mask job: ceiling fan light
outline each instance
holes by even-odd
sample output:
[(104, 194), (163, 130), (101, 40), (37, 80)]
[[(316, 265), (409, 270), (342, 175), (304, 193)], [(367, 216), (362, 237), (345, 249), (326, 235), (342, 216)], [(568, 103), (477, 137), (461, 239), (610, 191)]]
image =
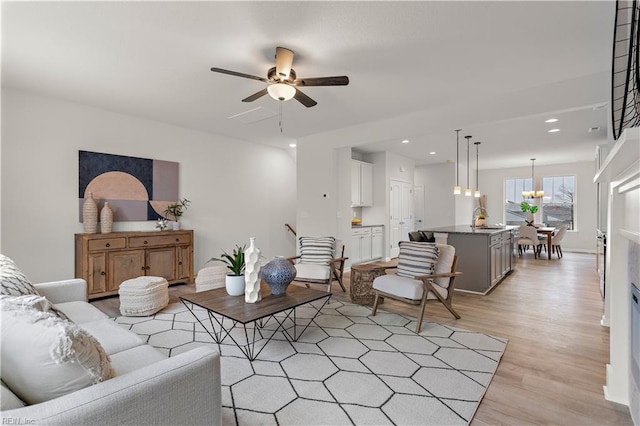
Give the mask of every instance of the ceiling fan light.
[(282, 83), (276, 83), (278, 84), (273, 84), (267, 87), (267, 91), (272, 98), (276, 100), (285, 101), (292, 99), (295, 95), (296, 91), (295, 87)]
[(283, 47), (276, 47), (276, 67), (277, 77), (282, 81), (289, 79), (290, 76), (294, 53), (290, 50)]

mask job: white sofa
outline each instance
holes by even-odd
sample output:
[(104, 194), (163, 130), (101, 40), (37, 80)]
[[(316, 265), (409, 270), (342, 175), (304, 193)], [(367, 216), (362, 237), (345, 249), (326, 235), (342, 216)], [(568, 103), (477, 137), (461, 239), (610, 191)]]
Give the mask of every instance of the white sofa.
[[(219, 353), (212, 347), (200, 347), (169, 358), (143, 341), (139, 336), (123, 328), (87, 302), (87, 286), (85, 280), (75, 279), (64, 281), (36, 284), (37, 291), (73, 321), (96, 338), (109, 355), (115, 377), (48, 401), (6, 410), (0, 412), (0, 423), (5, 424), (72, 425), (221, 425), (221, 386)], [(3, 382), (2, 389), (2, 405), (16, 397)]]

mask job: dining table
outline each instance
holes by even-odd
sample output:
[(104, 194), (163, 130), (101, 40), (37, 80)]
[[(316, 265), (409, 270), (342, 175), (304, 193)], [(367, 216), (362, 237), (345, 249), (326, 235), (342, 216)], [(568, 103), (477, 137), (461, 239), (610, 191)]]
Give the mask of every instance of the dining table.
[(537, 227), (536, 231), (537, 231), (538, 234), (545, 235), (547, 239), (547, 250), (548, 260), (551, 260), (552, 244), (552, 237), (556, 230), (556, 228), (554, 227)]

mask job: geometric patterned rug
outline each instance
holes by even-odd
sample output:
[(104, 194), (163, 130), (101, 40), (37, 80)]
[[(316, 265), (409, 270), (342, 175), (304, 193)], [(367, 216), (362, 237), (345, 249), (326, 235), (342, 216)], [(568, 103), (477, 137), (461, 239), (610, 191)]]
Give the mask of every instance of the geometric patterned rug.
[[(421, 334), (415, 335), (415, 318), (379, 311), (375, 317), (371, 317), (371, 308), (331, 299), (296, 342), (289, 342), (281, 332), (276, 332), (255, 361), (249, 361), (228, 337), (220, 344), (222, 389), (223, 425), (464, 425), (470, 422), (493, 376), (507, 344), (504, 339), (424, 321)], [(151, 317), (117, 317), (115, 321), (138, 335), (170, 357), (200, 345), (217, 345), (182, 303), (174, 303)], [(308, 323), (315, 310), (304, 305), (296, 310), (297, 322)], [(197, 307), (196, 313), (209, 329), (207, 313)], [(272, 330), (276, 327), (267, 323), (263, 330)], [(323, 300), (312, 303), (317, 307), (322, 306)]]

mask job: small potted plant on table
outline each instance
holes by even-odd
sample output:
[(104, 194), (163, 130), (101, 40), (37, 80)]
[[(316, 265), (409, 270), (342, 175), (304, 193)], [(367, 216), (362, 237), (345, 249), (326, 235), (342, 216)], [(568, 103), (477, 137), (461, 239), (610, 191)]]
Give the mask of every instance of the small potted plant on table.
[(520, 205), (522, 212), (527, 213), (527, 215), (525, 221), (528, 226), (534, 226), (534, 215), (538, 210), (538, 206), (536, 205), (532, 205), (525, 201), (522, 201), (521, 205)]
[(174, 221), (172, 225), (174, 230), (180, 230), (180, 224), (179, 219), (184, 213), (187, 209), (190, 202), (188, 199), (184, 198), (183, 199), (167, 206), (164, 212), (165, 215), (173, 217)]
[(245, 294), (245, 279), (244, 275), (245, 267), (245, 258), (244, 253), (246, 246), (239, 247), (238, 244), (231, 254), (230, 254), (223, 250), (220, 258), (212, 258), (207, 261), (207, 263), (211, 261), (219, 261), (225, 263), (230, 271), (227, 275), (225, 281), (227, 293), (232, 296), (239, 296)]

